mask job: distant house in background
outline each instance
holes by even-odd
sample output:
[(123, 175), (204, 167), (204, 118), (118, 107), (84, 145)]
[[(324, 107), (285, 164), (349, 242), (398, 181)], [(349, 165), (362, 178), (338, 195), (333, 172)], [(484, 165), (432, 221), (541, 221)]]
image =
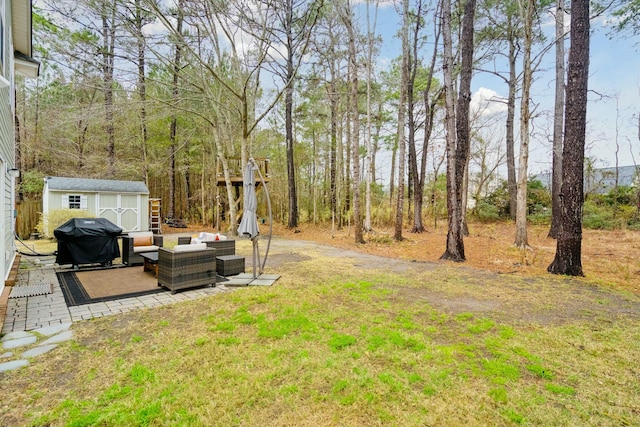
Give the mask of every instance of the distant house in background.
[[(585, 194), (603, 194), (607, 193), (616, 186), (616, 167), (604, 168), (586, 170), (584, 176), (584, 190)], [(640, 167), (632, 166), (623, 166), (618, 168), (617, 181), (617, 186), (637, 186), (640, 173)], [(534, 176), (534, 179), (541, 181), (546, 188), (551, 189), (551, 173), (545, 173)]]
[(0, 295), (4, 292), (5, 285), (10, 278), (12, 267), (16, 258), (15, 235), (15, 185), (20, 172), (16, 168), (15, 109), (15, 76), (34, 78), (38, 76), (39, 68), (39, 63), (31, 58), (32, 54), (32, 7), (30, 0), (2, 0), (0, 4), (0, 202), (2, 206), (2, 229), (0, 237), (0, 270), (3, 279), (0, 283)]
[[(56, 177), (47, 177), (44, 184), (42, 206), (44, 216), (53, 211), (59, 209), (81, 209), (86, 210), (95, 217), (105, 218), (122, 228), (124, 232), (135, 231), (149, 231), (149, 191), (144, 182)], [(54, 230), (44, 230), (46, 234), (52, 234)]]

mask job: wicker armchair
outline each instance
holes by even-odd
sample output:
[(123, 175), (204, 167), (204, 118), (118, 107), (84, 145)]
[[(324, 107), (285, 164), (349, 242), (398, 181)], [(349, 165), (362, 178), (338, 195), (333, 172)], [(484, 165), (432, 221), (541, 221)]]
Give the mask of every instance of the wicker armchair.
[(156, 252), (158, 248), (163, 246), (163, 236), (154, 235), (152, 232), (133, 232), (122, 237), (122, 263), (128, 266), (142, 265), (144, 260), (139, 254), (146, 252)]
[(158, 248), (158, 286), (163, 286), (169, 289), (174, 295), (177, 290), (208, 285), (216, 286), (216, 249), (208, 248), (203, 242), (202, 244), (176, 245), (173, 250), (162, 248)]

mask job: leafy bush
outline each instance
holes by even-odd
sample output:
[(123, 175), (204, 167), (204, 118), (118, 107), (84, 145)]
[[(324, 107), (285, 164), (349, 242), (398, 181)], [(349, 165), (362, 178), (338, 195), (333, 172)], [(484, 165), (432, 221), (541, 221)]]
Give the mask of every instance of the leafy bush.
[(585, 202), (583, 210), (583, 227), (590, 229), (610, 229), (614, 227), (611, 219), (611, 215), (609, 209), (604, 209), (590, 200)]
[[(510, 200), (507, 181), (502, 181), (501, 185), (488, 195), (479, 201), (474, 213), (481, 221), (490, 221), (509, 218), (509, 210)], [(539, 180), (529, 180), (527, 184), (527, 212), (529, 220), (538, 223), (548, 223), (551, 213), (551, 196), (549, 192)]]
[(605, 197), (605, 202), (611, 206), (616, 205), (620, 205), (631, 206), (635, 204), (637, 199), (637, 191), (635, 188), (627, 186), (619, 186), (612, 189)]
[(20, 187), (19, 191), (23, 193), (26, 196), (30, 196), (41, 195), (43, 191), (44, 184), (43, 175), (36, 171), (27, 171), (22, 174), (21, 180)]
[[(493, 206), (497, 213), (499, 218), (509, 218), (509, 210), (510, 200), (507, 181), (502, 181), (499, 187), (495, 189), (492, 193), (481, 199), (478, 203), (478, 209), (483, 206)], [(476, 213), (479, 215), (479, 211)]]
[(476, 215), (480, 221), (485, 222), (489, 222), (498, 221), (500, 218), (500, 214), (497, 206), (490, 204), (484, 200), (481, 200), (476, 208)]
[(618, 229), (623, 228), (636, 229), (640, 229), (640, 214), (636, 205), (637, 195), (637, 191), (635, 188), (626, 186), (619, 186), (604, 194), (592, 194), (588, 196), (584, 204), (583, 217), (583, 224), (584, 228), (595, 229)]
[(540, 180), (529, 180), (527, 184), (527, 211), (528, 215), (536, 215), (545, 214), (549, 216), (552, 202), (550, 193)]
[(46, 238), (53, 238), (53, 231), (58, 227), (70, 219), (75, 218), (93, 218), (94, 216), (88, 210), (70, 209), (56, 209), (58, 210), (53, 210), (46, 215), (42, 214), (40, 216), (40, 220), (36, 228), (39, 233)]
[(631, 230), (640, 230), (640, 215), (636, 210), (636, 213), (629, 218), (627, 222), (627, 228)]
[(538, 204), (535, 208), (533, 212), (527, 216), (528, 221), (534, 224), (542, 225), (546, 224), (550, 224), (551, 220), (552, 210), (544, 206), (539, 206)]
[(625, 228), (626, 227), (636, 211), (635, 207), (631, 206), (624, 206), (612, 207), (607, 204), (599, 204), (590, 199), (585, 202), (583, 213), (583, 227), (590, 229), (604, 229), (608, 230)]

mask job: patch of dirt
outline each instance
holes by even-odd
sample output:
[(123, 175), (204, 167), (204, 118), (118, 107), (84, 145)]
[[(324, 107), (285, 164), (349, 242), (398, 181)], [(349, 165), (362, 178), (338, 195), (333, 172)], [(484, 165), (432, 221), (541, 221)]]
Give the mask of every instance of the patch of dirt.
[[(438, 260), (444, 251), (446, 239), (446, 225), (423, 233), (411, 233), (405, 230), (403, 241), (395, 241), (391, 229), (379, 229), (365, 235), (366, 244), (355, 244), (352, 230), (346, 229), (332, 231), (330, 227), (303, 225), (294, 230), (274, 224), (273, 231), (274, 250), (269, 257), (269, 266), (276, 268), (286, 263), (308, 260), (311, 252), (318, 251), (324, 256), (337, 256), (353, 264), (354, 268), (393, 271), (410, 277), (428, 271), (460, 278), (459, 283), (451, 283), (446, 290), (435, 288), (427, 279), (421, 287), (413, 287), (390, 284), (397, 298), (405, 299), (409, 302), (422, 301), (443, 311), (455, 314), (469, 312), (528, 323), (549, 324), (561, 324), (566, 322), (621, 317), (640, 318), (640, 258), (635, 255), (640, 247), (640, 233), (633, 231), (599, 231), (585, 230), (582, 244), (584, 279), (552, 275), (545, 270), (555, 255), (555, 240), (547, 238), (547, 229), (543, 227), (528, 227), (530, 250), (521, 251), (513, 247), (514, 224), (501, 223), (496, 224), (470, 224), (471, 235), (464, 240), (467, 262), (457, 263)], [(195, 226), (193, 230), (177, 229), (195, 234), (203, 229)]]
[[(462, 267), (470, 267), (491, 272), (515, 274), (526, 277), (555, 277), (546, 271), (555, 256), (556, 240), (547, 237), (548, 227), (528, 226), (528, 239), (531, 249), (522, 251), (514, 247), (515, 224), (502, 222), (489, 224), (477, 223), (470, 224), (470, 236), (464, 238), (466, 261), (459, 264), (438, 260), (444, 251), (446, 242), (446, 223), (422, 233), (403, 232), (403, 240), (398, 242), (393, 239), (393, 229), (379, 228), (372, 233), (365, 233), (366, 244), (355, 244), (352, 229), (345, 228), (331, 232), (330, 226), (302, 225), (295, 230), (290, 230), (283, 226), (274, 224), (274, 235), (293, 240), (307, 240), (353, 250), (362, 253), (379, 255), (397, 259), (432, 262)], [(599, 230), (583, 230), (582, 261), (584, 274), (587, 280), (618, 289), (640, 294), (640, 232), (628, 230), (605, 231)]]

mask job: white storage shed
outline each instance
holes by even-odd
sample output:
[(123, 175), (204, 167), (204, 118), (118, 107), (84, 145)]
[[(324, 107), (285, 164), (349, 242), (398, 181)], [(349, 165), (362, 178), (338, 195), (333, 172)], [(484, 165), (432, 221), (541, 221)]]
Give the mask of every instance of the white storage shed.
[[(105, 218), (122, 228), (124, 232), (135, 231), (149, 231), (149, 191), (143, 181), (127, 181), (57, 177), (46, 177), (43, 192), (43, 215), (58, 209), (81, 209), (86, 210), (96, 217)], [(51, 234), (54, 230), (45, 230), (45, 234)]]

